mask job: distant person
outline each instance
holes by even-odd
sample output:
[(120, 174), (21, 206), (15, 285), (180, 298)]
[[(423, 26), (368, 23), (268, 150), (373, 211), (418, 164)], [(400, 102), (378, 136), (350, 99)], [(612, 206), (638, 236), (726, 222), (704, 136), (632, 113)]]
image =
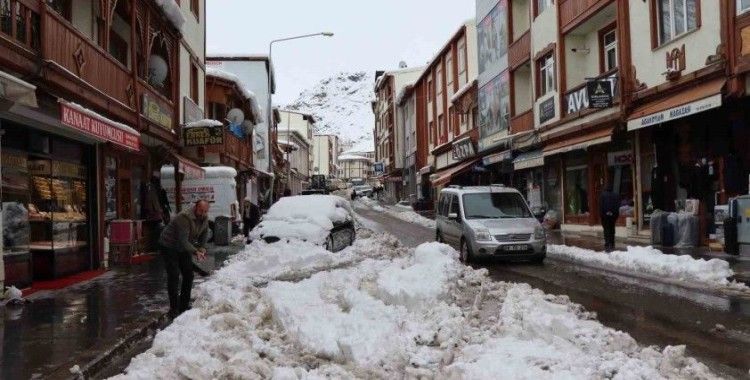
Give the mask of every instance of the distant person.
[(292, 194), (291, 190), (289, 188), (285, 188), (283, 192), (283, 195), (281, 196), (286, 197), (291, 196)]
[[(208, 219), (209, 202), (200, 199), (194, 206), (183, 211), (173, 218), (161, 234), (159, 241), (160, 250), (164, 258), (167, 275), (167, 284), (170, 306), (169, 316), (174, 318), (190, 308), (190, 304), (194, 266), (201, 274), (206, 275), (193, 262), (193, 256), (199, 261), (205, 260), (209, 226)], [(181, 289), (178, 296), (178, 284), (182, 276)]]
[(246, 199), (243, 204), (242, 214), (243, 224), (243, 233), (247, 240), (247, 243), (250, 243), (249, 232), (259, 223), (260, 215), (260, 208), (248, 199)]
[(351, 195), (351, 199), (353, 202), (356, 198), (356, 192), (353, 188), (351, 192), (351, 193), (350, 197)]
[(613, 192), (612, 184), (609, 181), (600, 196), (599, 203), (600, 214), (605, 243), (605, 251), (610, 252), (615, 249), (615, 226), (616, 222), (619, 217), (620, 201), (620, 195)]

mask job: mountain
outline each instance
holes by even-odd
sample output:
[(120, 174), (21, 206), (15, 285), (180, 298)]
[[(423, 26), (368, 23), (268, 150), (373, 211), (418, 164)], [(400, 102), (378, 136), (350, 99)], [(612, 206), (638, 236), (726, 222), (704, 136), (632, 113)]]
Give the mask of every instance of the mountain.
[(338, 135), (342, 143), (349, 143), (359, 150), (374, 150), (373, 136), (374, 120), (371, 103), (374, 99), (374, 76), (365, 72), (354, 72), (352, 73), (341, 73), (322, 80), (312, 88), (303, 91), (297, 100), (286, 106), (286, 109), (312, 114), (316, 120), (316, 133), (323, 134), (334, 134)]

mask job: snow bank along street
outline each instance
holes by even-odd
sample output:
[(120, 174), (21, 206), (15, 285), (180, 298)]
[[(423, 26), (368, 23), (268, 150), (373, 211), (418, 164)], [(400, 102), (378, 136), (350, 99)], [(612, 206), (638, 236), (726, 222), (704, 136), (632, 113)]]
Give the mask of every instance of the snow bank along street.
[(581, 264), (619, 271), (635, 275), (644, 274), (665, 279), (693, 287), (699, 286), (715, 290), (736, 291), (750, 294), (750, 289), (744, 284), (729, 280), (734, 274), (727, 261), (716, 259), (707, 260), (694, 258), (688, 255), (674, 255), (666, 254), (652, 247), (627, 247), (627, 251), (616, 251), (608, 253), (561, 245), (549, 245), (548, 250), (548, 257), (556, 258)]
[(383, 207), (375, 200), (366, 197), (362, 197), (355, 200), (355, 205), (361, 207), (366, 207), (379, 212), (384, 212), (394, 217), (410, 223), (414, 223), (429, 228), (436, 228), (436, 223), (434, 220), (427, 218), (410, 209), (400, 208), (397, 210), (387, 207)]
[(470, 379), (528, 378), (707, 379), (716, 377), (706, 366), (684, 355), (684, 347), (641, 347), (628, 334), (605, 327), (594, 316), (562, 296), (547, 295), (526, 285), (490, 281), (485, 270), (475, 270), (459, 263), (457, 251), (445, 245), (430, 242), (413, 249), (403, 248), (393, 236), (362, 231), (354, 245), (335, 255), (312, 244), (295, 241), (270, 245), (255, 241), (196, 289), (195, 307), (176, 319), (170, 326), (156, 335), (152, 348), (134, 359), (120, 379), (183, 378), (327, 378), (465, 378)]

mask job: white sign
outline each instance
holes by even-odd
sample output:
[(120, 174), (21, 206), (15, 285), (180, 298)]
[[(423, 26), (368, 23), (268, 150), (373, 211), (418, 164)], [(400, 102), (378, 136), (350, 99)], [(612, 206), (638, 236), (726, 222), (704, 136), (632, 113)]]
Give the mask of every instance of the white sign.
[(628, 131), (631, 131), (643, 128), (692, 115), (711, 109), (720, 107), (722, 103), (722, 94), (717, 94), (712, 96), (660, 112), (634, 119), (628, 121)]

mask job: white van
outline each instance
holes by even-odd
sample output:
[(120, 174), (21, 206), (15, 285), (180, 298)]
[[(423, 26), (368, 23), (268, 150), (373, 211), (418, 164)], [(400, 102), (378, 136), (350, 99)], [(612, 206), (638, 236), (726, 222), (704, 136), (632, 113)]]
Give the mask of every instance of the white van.
[[(212, 224), (217, 216), (225, 216), (230, 217), (234, 224), (239, 223), (240, 219), (239, 204), (237, 196), (237, 187), (236, 180), (237, 172), (233, 167), (219, 166), (215, 167), (204, 167), (205, 175), (204, 179), (186, 179), (182, 181), (182, 209), (190, 207), (198, 200), (204, 199), (211, 203), (208, 216)], [(167, 194), (173, 214), (176, 213), (175, 200), (174, 166), (164, 166), (161, 170), (161, 183)]]

